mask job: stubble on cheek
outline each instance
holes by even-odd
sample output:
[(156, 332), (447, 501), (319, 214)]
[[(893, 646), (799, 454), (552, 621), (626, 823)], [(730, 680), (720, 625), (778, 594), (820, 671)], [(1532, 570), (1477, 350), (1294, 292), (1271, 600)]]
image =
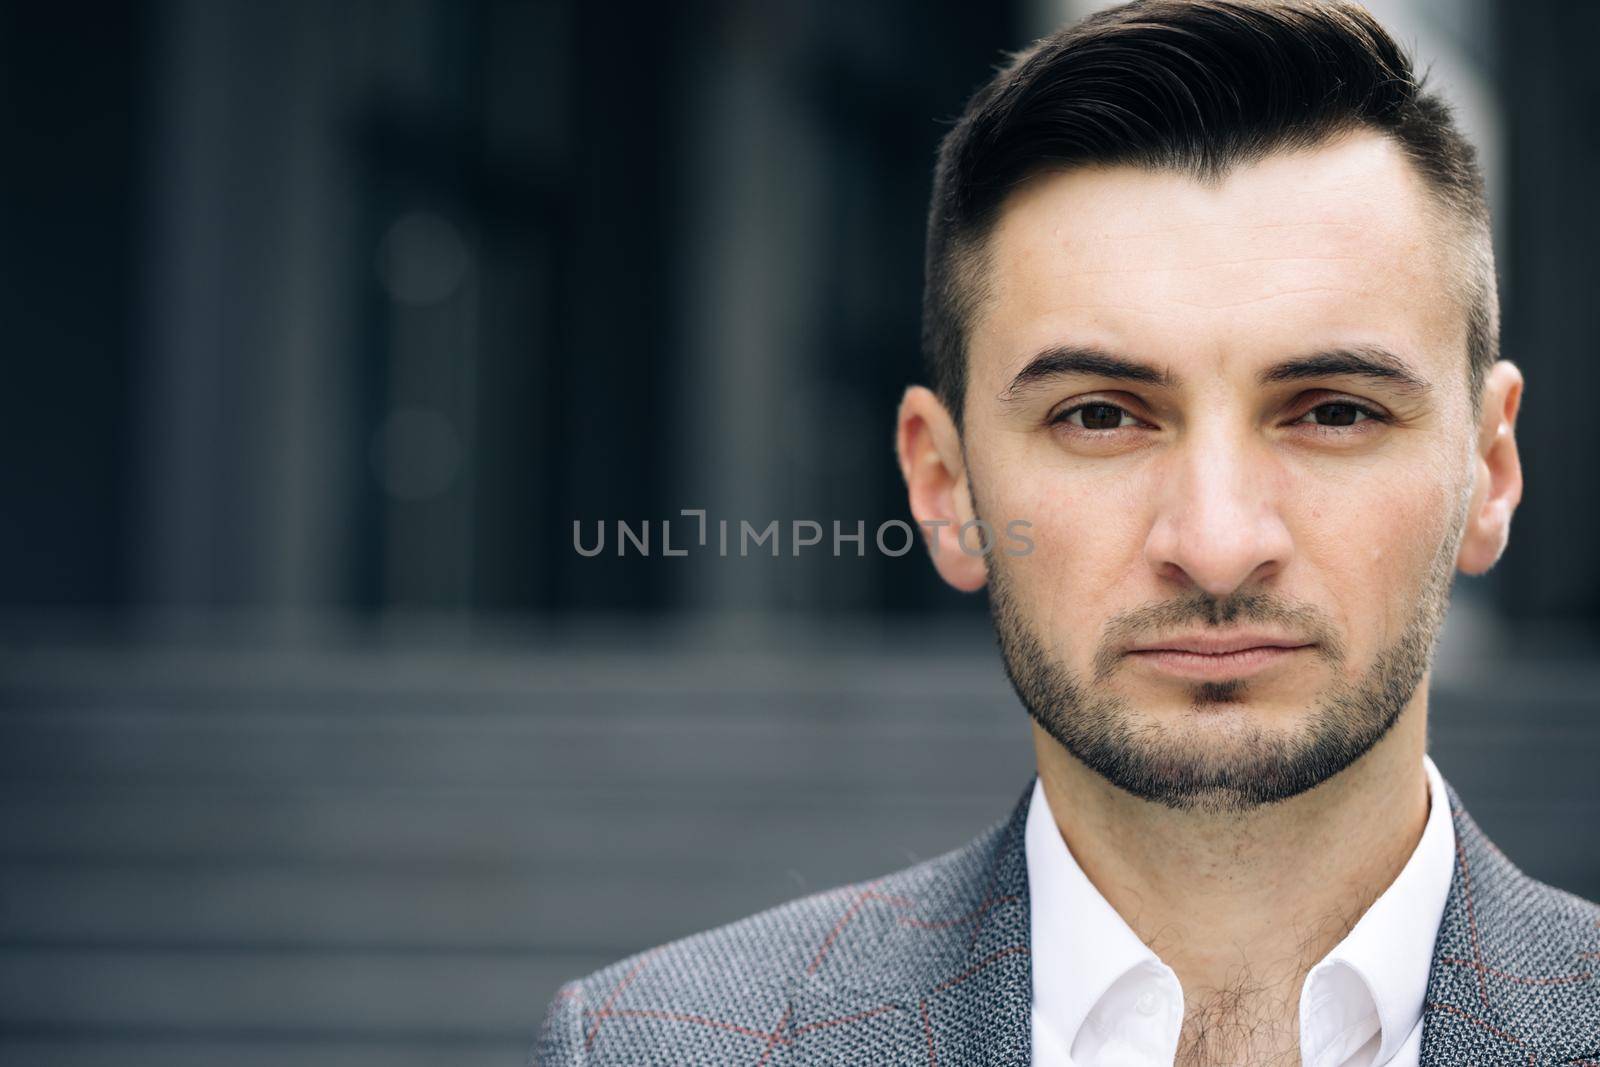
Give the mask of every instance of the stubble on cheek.
[(1470, 499), (1454, 486), (1433, 484), (1386, 501), (1374, 526), (1358, 536), (1367, 547), (1363, 554), (1369, 572), (1364, 587), (1375, 591), (1382, 607), (1381, 632), (1375, 636), (1375, 647), (1386, 647), (1400, 638), (1403, 626), (1421, 627), (1436, 636), (1443, 624), (1455, 575), (1455, 563)]

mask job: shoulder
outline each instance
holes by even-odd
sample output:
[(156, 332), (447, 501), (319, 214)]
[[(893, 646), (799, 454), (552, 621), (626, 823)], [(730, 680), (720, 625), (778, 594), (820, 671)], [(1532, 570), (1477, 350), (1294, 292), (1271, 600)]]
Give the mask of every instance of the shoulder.
[[(563, 985), (549, 1007), (534, 1062), (549, 1067), (581, 1063), (646, 1062), (663, 1047), (705, 1046), (708, 1055), (725, 1046), (731, 1054), (747, 1058), (752, 1038), (771, 1030), (788, 1000), (788, 983), (826, 955), (850, 925), (848, 943), (857, 944), (871, 919), (857, 927), (848, 918), (873, 891), (872, 883), (857, 883), (803, 897), (729, 924), (635, 954)], [(891, 886), (900, 880), (898, 874), (884, 881)]]
[(1458, 816), (1458, 884), (1451, 903), (1459, 912), (1455, 925), (1465, 932), (1457, 947), (1473, 955), (1473, 969), (1494, 967), (1506, 972), (1544, 973), (1547, 978), (1570, 976), (1594, 995), (1600, 995), (1600, 980), (1591, 980), (1592, 972), (1600, 971), (1600, 904), (1531, 877), (1501, 851), (1463, 811)]
[(1453, 1050), (1491, 1039), (1519, 1057), (1536, 1050), (1561, 1062), (1581, 1062), (1600, 1054), (1600, 905), (1527, 875), (1494, 844), (1456, 802), (1457, 866), (1436, 945), (1428, 996), (1424, 1042), (1427, 1049)]
[[(1499, 990), (1514, 1017), (1522, 1006), (1532, 1009), (1533, 1001), (1524, 1002), (1525, 993), (1551, 987), (1569, 987), (1560, 998), (1568, 1008), (1582, 1002), (1588, 1009), (1596, 1035), (1600, 1038), (1600, 904), (1525, 875), (1512, 883), (1516, 891), (1502, 894), (1474, 894), (1478, 934), (1474, 966), (1489, 978), (1503, 978)], [(1515, 976), (1524, 976), (1524, 981), (1508, 980)]]
[(1485, 895), (1478, 903), (1478, 943), (1456, 967), (1472, 975), (1477, 1003), (1491, 1019), (1499, 1019), (1507, 1033), (1519, 1035), (1527, 1046), (1539, 1049), (1556, 1062), (1593, 1063), (1600, 1055), (1600, 905), (1525, 875), (1515, 893), (1500, 897)]
[[(944, 915), (968, 907), (983, 896), (999, 838), (1009, 824), (1002, 822), (959, 849), (878, 879), (845, 885), (796, 899), (726, 925), (658, 946), (566, 983), (549, 1004), (534, 1050), (533, 1063), (550, 1067), (584, 1064), (649, 1062), (664, 1050), (710, 1062), (746, 1059), (776, 1032), (797, 985), (820, 973), (845, 976), (852, 985), (890, 987), (913, 979), (906, 969), (926, 966), (941, 955), (940, 940), (922, 938), (910, 960), (903, 940), (908, 929), (933, 925), (919, 917), (932, 910)], [(968, 947), (965, 938), (952, 938), (947, 954), (954, 956)]]

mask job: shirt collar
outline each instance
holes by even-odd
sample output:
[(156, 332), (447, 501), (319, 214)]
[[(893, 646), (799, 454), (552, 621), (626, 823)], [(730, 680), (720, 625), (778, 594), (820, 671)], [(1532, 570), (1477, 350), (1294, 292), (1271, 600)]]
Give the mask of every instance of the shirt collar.
[[(1421, 839), (1397, 877), (1342, 940), (1308, 974), (1301, 996), (1302, 1046), (1323, 1062), (1339, 1045), (1352, 1052), (1378, 1033), (1381, 1037), (1373, 1063), (1386, 1063), (1408, 1038), (1421, 1017), (1433, 948), (1454, 868), (1455, 834), (1442, 777), (1429, 756), (1422, 756), (1430, 793), (1430, 809)], [(1025, 851), (1029, 883), (1034, 1006), (1068, 1050), (1085, 1021), (1115, 983), (1136, 968), (1176, 981), (1175, 974), (1137, 935), (1085, 875), (1061, 837), (1040, 781), (1036, 778), (1025, 829)], [(1343, 1063), (1347, 1053), (1340, 1053), (1330, 1062)], [(1331, 1004), (1339, 1006), (1334, 1014), (1321, 1011)]]
[(1085, 875), (1063, 841), (1044, 794), (1042, 783), (1036, 778), (1025, 831), (1025, 850), (1028, 870), (1034, 1002), (1064, 1048), (1069, 1049), (1089, 1014), (1117, 981), (1129, 972), (1143, 968), (1159, 974), (1175, 974), (1137, 935)]
[[(1455, 861), (1455, 833), (1442, 776), (1430, 757), (1423, 756), (1430, 797), (1429, 812), (1420, 841), (1396, 878), (1373, 903), (1344, 938), (1309, 973), (1301, 995), (1301, 1021), (1305, 1028), (1316, 997), (1338, 995), (1337, 990), (1353, 976), (1367, 996), (1347, 995), (1379, 1019), (1381, 1038), (1373, 1063), (1386, 1063), (1401, 1047), (1421, 1019), (1434, 945), (1448, 894)], [(1341, 1043), (1336, 1032), (1319, 1036), (1321, 1045), (1334, 1052)]]

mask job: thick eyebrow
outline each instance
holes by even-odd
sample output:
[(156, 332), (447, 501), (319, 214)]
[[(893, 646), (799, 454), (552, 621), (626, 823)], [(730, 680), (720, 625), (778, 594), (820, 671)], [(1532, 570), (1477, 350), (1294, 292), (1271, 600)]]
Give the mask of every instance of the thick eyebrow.
[(1365, 378), (1387, 386), (1395, 392), (1412, 399), (1424, 399), (1431, 391), (1432, 385), (1408, 365), (1401, 357), (1379, 346), (1358, 346), (1315, 353), (1283, 361), (1261, 371), (1257, 379), (1261, 385), (1337, 376)]
[[(1256, 377), (1258, 386), (1336, 376), (1365, 378), (1380, 383), (1409, 398), (1420, 399), (1431, 393), (1432, 385), (1395, 354), (1379, 346), (1357, 346), (1317, 352), (1287, 359), (1261, 370)], [(1123, 357), (1091, 346), (1065, 345), (1048, 347), (1029, 361), (1015, 376), (998, 397), (1003, 404), (1016, 403), (1033, 387), (1063, 376), (1082, 375), (1150, 385), (1169, 390), (1179, 388), (1183, 381), (1169, 370)]]
[(1178, 380), (1165, 369), (1131, 360), (1090, 346), (1062, 345), (1045, 349), (1030, 360), (1015, 376), (998, 398), (1005, 403), (1012, 403), (1033, 386), (1064, 376), (1083, 375), (1140, 383), (1170, 389), (1178, 385)]

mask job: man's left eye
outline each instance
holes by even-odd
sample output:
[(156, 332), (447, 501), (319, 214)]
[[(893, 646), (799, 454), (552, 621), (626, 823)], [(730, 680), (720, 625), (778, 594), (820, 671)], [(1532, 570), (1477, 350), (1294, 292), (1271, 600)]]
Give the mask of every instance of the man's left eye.
[(1313, 425), (1331, 428), (1345, 427), (1355, 425), (1362, 421), (1385, 421), (1381, 413), (1367, 406), (1348, 401), (1326, 402), (1310, 409), (1296, 422), (1303, 422), (1308, 417), (1313, 418)]

